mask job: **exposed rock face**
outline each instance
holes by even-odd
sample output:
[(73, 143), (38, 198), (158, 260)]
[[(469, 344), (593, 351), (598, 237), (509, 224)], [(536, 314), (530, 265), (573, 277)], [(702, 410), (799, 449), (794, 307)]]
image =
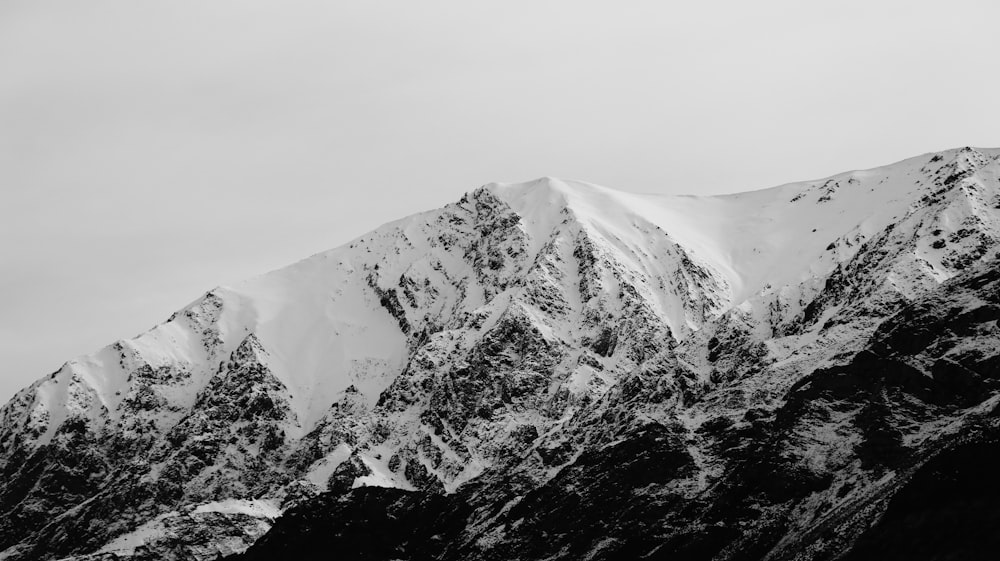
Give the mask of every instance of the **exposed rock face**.
[[(920, 521), (907, 516), (938, 475), (977, 451), (992, 457), (1000, 366), (1000, 192), (998, 151), (960, 149), (822, 180), (726, 197), (642, 197), (559, 180), (482, 187), (447, 207), (391, 223), (344, 246), (231, 288), (217, 288), (149, 332), (69, 363), (21, 392), (0, 411), (0, 559), (210, 559), (246, 551), (244, 559), (319, 558), (335, 549), (347, 558), (530, 559), (803, 559), (866, 558), (951, 511), (972, 508), (990, 520), (988, 502), (957, 482)], [(970, 528), (966, 551), (988, 545)]]
[(531, 464), (545, 459), (542, 447), (514, 468), (488, 472), (443, 498), (422, 492), (358, 489), (346, 494), (327, 493), (288, 512), (276, 526), (238, 559), (255, 560), (287, 555), (300, 559), (325, 559), (333, 550), (360, 559), (797, 559), (903, 559), (988, 558), (996, 548), (997, 488), (992, 472), (998, 460), (1000, 361), (1000, 261), (991, 260), (891, 315), (851, 358), (839, 365), (814, 371), (797, 381), (774, 410), (750, 409), (738, 418), (717, 415), (691, 430), (670, 414), (650, 415), (626, 428), (612, 422), (651, 400), (624, 390), (610, 398), (604, 416), (615, 428), (593, 430), (615, 436), (611, 441), (590, 445), (544, 482), (533, 481)]

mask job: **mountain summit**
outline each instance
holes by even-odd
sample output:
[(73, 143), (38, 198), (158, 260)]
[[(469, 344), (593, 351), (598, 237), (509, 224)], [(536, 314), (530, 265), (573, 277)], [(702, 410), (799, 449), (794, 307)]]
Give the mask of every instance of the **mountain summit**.
[[(722, 197), (637, 195), (576, 181), (543, 178), (525, 183), (484, 185), (446, 207), (391, 222), (340, 247), (232, 286), (215, 288), (149, 331), (70, 361), (20, 392), (0, 412), (0, 559), (209, 559), (237, 553), (247, 559), (306, 558), (332, 548), (350, 559), (483, 559), (828, 559), (883, 554), (906, 533), (936, 520), (934, 511), (917, 521), (907, 519), (907, 497), (933, 492), (934, 475), (970, 455), (997, 458), (1000, 286), (1000, 149), (961, 148), (912, 158), (888, 166)], [(953, 491), (941, 500), (984, 501), (1000, 490), (991, 487)]]

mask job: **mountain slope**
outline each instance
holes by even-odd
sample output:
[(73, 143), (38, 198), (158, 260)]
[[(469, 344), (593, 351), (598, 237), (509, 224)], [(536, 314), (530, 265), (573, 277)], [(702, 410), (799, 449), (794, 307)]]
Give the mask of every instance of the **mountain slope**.
[[(147, 333), (74, 360), (20, 392), (0, 412), (0, 513), (0, 558), (52, 558), (101, 550), (139, 558), (236, 552), (256, 540), (281, 510), (322, 500), (355, 508), (354, 500), (445, 493), (458, 499), (418, 499), (448, 512), (474, 489), (489, 500), (467, 501), (462, 531), (437, 553), (490, 557), (503, 539), (497, 520), (521, 520), (494, 509), (530, 512), (539, 526), (563, 516), (549, 494), (584, 481), (595, 488), (591, 509), (628, 509), (600, 491), (637, 485), (661, 488), (650, 524), (677, 517), (677, 537), (655, 532), (649, 544), (703, 542), (684, 510), (728, 500), (743, 505), (749, 491), (723, 489), (734, 473), (787, 472), (789, 489), (775, 491), (785, 504), (815, 492), (842, 465), (889, 462), (881, 447), (873, 460), (839, 445), (844, 430), (865, 442), (867, 428), (847, 429), (856, 413), (833, 410), (785, 447), (786, 434), (766, 432), (734, 444), (731, 433), (752, 419), (802, 419), (800, 412), (784, 413), (808, 379), (861, 359), (886, 322), (992, 262), (1000, 237), (1000, 151), (963, 149), (916, 157), (886, 167), (719, 198), (638, 195), (547, 177), (530, 183), (483, 186), (451, 205), (391, 223), (338, 248), (237, 285), (213, 290)], [(908, 421), (927, 433), (903, 449), (942, 437), (960, 413), (934, 410)], [(799, 545), (813, 526), (770, 506), (776, 536)], [(965, 412), (993, 394), (989, 384), (958, 408)], [(862, 470), (854, 485), (874, 493), (875, 477)], [(866, 412), (860, 425), (896, 423)], [(793, 508), (815, 510), (821, 502), (814, 496)], [(556, 555), (554, 551), (524, 550), (522, 557)], [(610, 545), (591, 544), (591, 551), (619, 551)], [(473, 550), (459, 546), (479, 531)], [(760, 548), (793, 547), (757, 540)], [(635, 460), (633, 471), (614, 468)], [(354, 490), (384, 486), (398, 491)]]
[[(488, 474), (444, 499), (431, 494), (364, 488), (345, 494), (326, 493), (289, 511), (241, 560), (271, 559), (283, 554), (298, 559), (323, 559), (335, 550), (357, 559), (427, 558), (446, 559), (834, 559), (914, 559), (989, 558), (995, 547), (995, 482), (986, 474), (993, 464), (998, 432), (1000, 337), (1000, 262), (991, 259), (891, 315), (851, 359), (835, 367), (815, 371), (797, 382), (774, 411), (750, 410), (735, 420), (717, 416), (690, 434), (668, 415), (643, 419), (632, 428), (614, 430), (614, 439), (585, 451), (543, 484), (534, 486), (509, 473)], [(705, 485), (698, 485), (699, 445), (726, 461), (724, 471)], [(623, 389), (611, 399), (619, 414), (655, 400), (643, 390)], [(383, 536), (374, 548), (370, 536)], [(943, 532), (960, 532), (957, 540)]]

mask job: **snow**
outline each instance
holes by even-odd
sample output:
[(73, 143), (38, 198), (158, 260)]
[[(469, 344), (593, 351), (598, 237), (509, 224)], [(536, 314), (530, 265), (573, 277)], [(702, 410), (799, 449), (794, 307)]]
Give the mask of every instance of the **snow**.
[[(326, 419), (336, 401), (361, 433), (371, 427), (377, 400), (409, 363), (439, 372), (455, 365), (498, 322), (512, 317), (530, 324), (547, 340), (569, 347), (548, 384), (551, 397), (565, 390), (578, 402), (602, 396), (633, 363), (614, 354), (598, 357), (579, 346), (600, 321), (591, 311), (613, 319), (628, 313), (618, 289), (628, 283), (679, 339), (693, 334), (714, 317), (735, 309), (766, 343), (772, 360), (766, 378), (744, 387), (719, 388), (710, 399), (684, 410), (676, 417), (695, 439), (699, 425), (723, 414), (738, 422), (749, 401), (746, 390), (775, 399), (803, 372), (836, 359), (818, 351), (855, 340), (867, 326), (839, 326), (775, 338), (776, 322), (796, 316), (824, 286), (828, 275), (891, 225), (911, 244), (904, 259), (887, 259), (880, 287), (908, 297), (956, 275), (955, 255), (969, 255), (980, 239), (964, 232), (1000, 237), (1000, 151), (961, 150), (913, 158), (887, 166), (750, 192), (717, 196), (652, 195), (623, 192), (583, 182), (546, 177), (523, 183), (489, 184), (466, 199), (493, 205), (498, 198), (519, 216), (514, 236), (500, 229), (508, 260), (489, 270), (473, 269), (468, 256), (481, 249), (484, 232), (475, 228), (476, 204), (460, 203), (386, 224), (348, 244), (232, 286), (218, 287), (150, 331), (73, 360), (19, 395), (18, 412), (38, 444), (50, 441), (64, 420), (77, 415), (106, 424), (130, 416), (157, 416), (154, 430), (165, 430), (189, 411), (212, 376), (223, 372), (232, 352), (252, 334), (260, 344), (255, 356), (281, 383), (294, 416), (282, 427), (291, 444)], [(322, 440), (322, 446), (336, 446), (308, 468), (303, 479), (323, 488), (336, 468), (355, 454), (371, 472), (352, 485), (414, 489), (404, 476), (388, 469), (388, 460), (427, 435), (435, 457), (420, 448), (404, 461), (415, 461), (441, 480), (447, 492), (495, 465), (492, 451), (518, 428), (531, 425), (551, 436), (573, 420), (576, 405), (565, 408), (557, 422), (530, 409), (512, 410), (485, 422), (477, 421), (444, 439), (422, 421), (416, 404), (390, 413), (388, 440)], [(228, 499), (168, 513), (111, 542), (105, 550), (128, 551), (165, 535), (173, 524), (186, 517), (225, 520), (228, 514), (263, 526), (281, 513), (271, 501)], [(804, 451), (818, 464), (834, 461), (823, 454), (856, 440), (844, 412), (819, 429), (796, 434)], [(123, 410), (139, 369), (166, 380), (154, 389), (168, 404), (155, 412)], [(704, 490), (719, 469), (706, 451), (688, 444), (699, 471), (693, 484)], [(917, 445), (946, 427), (928, 425), (907, 440)], [(589, 264), (577, 259), (581, 246), (594, 253), (593, 276), (581, 275)], [(817, 322), (822, 325), (839, 310), (831, 303)], [(413, 349), (404, 331), (426, 337)], [(597, 295), (584, 296), (581, 282), (599, 287)], [(399, 297), (398, 306), (379, 299), (391, 291)], [(403, 286), (423, 287), (404, 298)], [(553, 305), (539, 306), (531, 290)], [(162, 464), (155, 464), (149, 477), (158, 478)]]
[(363, 463), (370, 469), (372, 473), (355, 479), (351, 488), (366, 487), (378, 487), (397, 488), (411, 491), (416, 489), (401, 475), (395, 474), (387, 467), (387, 460), (390, 456), (391, 450), (383, 445), (371, 448), (368, 452), (359, 455)]
[(344, 443), (342, 443), (325, 457), (318, 460), (311, 466), (304, 478), (321, 488), (325, 489), (329, 478), (340, 464), (347, 460), (351, 453), (351, 447)]
[(177, 512), (170, 512), (144, 524), (131, 532), (122, 535), (107, 543), (101, 550), (101, 552), (110, 552), (122, 554), (129, 554), (133, 553), (135, 549), (151, 541), (168, 535), (168, 530), (163, 524), (163, 520), (166, 518), (179, 516)]
[(243, 309), (252, 308), (253, 320), (248, 322), (265, 348), (269, 350), (272, 359), (270, 366), (292, 395), (293, 406), (303, 426), (311, 426), (324, 414), (340, 392), (352, 384), (368, 398), (374, 400), (389, 382), (379, 374), (398, 372), (406, 355), (405, 339), (395, 320), (363, 291), (363, 286), (345, 272), (350, 270), (335, 266), (333, 271), (323, 271), (329, 259), (319, 258), (287, 271), (235, 289)]
[[(202, 504), (187, 512), (170, 511), (155, 518), (133, 530), (114, 539), (101, 548), (100, 552), (131, 556), (137, 548), (164, 538), (169, 538), (178, 532), (178, 524), (184, 516), (195, 522), (200, 516), (213, 514), (230, 515), (244, 515), (259, 519), (257, 530), (261, 535), (270, 525), (271, 521), (279, 517), (282, 511), (274, 502), (265, 500), (245, 500), (230, 499)], [(250, 545), (240, 540), (235, 536), (230, 536), (230, 540), (222, 539), (218, 546), (227, 546), (231, 552), (242, 552)], [(244, 528), (245, 532), (250, 528)]]
[[(625, 267), (677, 337), (701, 327), (681, 300), (684, 296), (718, 300), (707, 312), (716, 315), (738, 306), (751, 311), (761, 304), (752, 300), (770, 292), (793, 307), (808, 296), (837, 265), (851, 258), (865, 241), (919, 206), (920, 199), (939, 189), (932, 177), (977, 168), (974, 175), (962, 179), (952, 204), (931, 223), (912, 227), (953, 232), (972, 220), (990, 221), (990, 227), (999, 228), (992, 208), (1000, 166), (1000, 150), (952, 150), (933, 160), (928, 154), (879, 168), (750, 192), (718, 196), (643, 195), (619, 191), (583, 182), (546, 177), (523, 183), (486, 185), (486, 191), (504, 201), (518, 214), (530, 254), (528, 264), (553, 240), (564, 263), (573, 257), (568, 237), (583, 231), (604, 254), (612, 255)], [(128, 371), (142, 365), (178, 368), (191, 376), (187, 383), (176, 383), (166, 393), (175, 412), (191, 406), (208, 379), (250, 333), (256, 336), (266, 351), (266, 364), (286, 388), (295, 418), (285, 432), (294, 439), (311, 429), (352, 384), (370, 408), (405, 366), (409, 351), (398, 321), (381, 305), (369, 284), (372, 277), (382, 290), (392, 289), (403, 274), (433, 282), (442, 292), (421, 314), (489, 313), (481, 329), (486, 330), (518, 300), (517, 288), (508, 288), (487, 305), (466, 261), (432, 242), (440, 210), (415, 215), (387, 224), (343, 246), (229, 287), (220, 287), (189, 306), (171, 320), (135, 338), (115, 344), (67, 363), (55, 376), (34, 384), (35, 399), (27, 411), (34, 425), (47, 427), (37, 442), (48, 442), (61, 422), (72, 415), (114, 421), (132, 384)], [(711, 275), (703, 293), (680, 294), (689, 287), (664, 288), (680, 267), (681, 252)], [(935, 283), (954, 274), (944, 265), (948, 254), (927, 242), (916, 250), (917, 261)], [(523, 310), (550, 338), (571, 339), (575, 334), (549, 322), (530, 307)], [(592, 374), (582, 369), (568, 382), (576, 391), (593, 384)], [(563, 279), (549, 279), (556, 286), (576, 286), (575, 268), (562, 266)], [(912, 270), (902, 270), (892, 277), (903, 290), (916, 279)], [(565, 294), (572, 310), (582, 309), (578, 294)], [(313, 477), (321, 478), (333, 460), (316, 467)]]
[[(615, 243), (625, 256), (647, 244), (641, 233), (642, 223), (654, 224), (688, 251), (693, 259), (722, 274), (730, 289), (729, 306), (736, 306), (768, 287), (778, 288), (830, 273), (836, 262), (821, 260), (830, 242), (855, 233), (865, 240), (902, 216), (921, 196), (933, 190), (934, 184), (925, 182), (915, 187), (914, 178), (930, 157), (925, 155), (871, 170), (847, 172), (818, 180), (787, 184), (774, 188), (722, 196), (648, 195), (629, 193), (578, 181), (543, 178), (526, 183), (491, 184), (486, 188), (509, 204), (521, 217), (535, 253), (560, 222), (560, 210), (567, 207), (576, 218)], [(985, 151), (995, 157), (997, 151)], [(849, 258), (853, 251), (839, 258)], [(965, 157), (960, 153), (952, 158)]]
[(275, 519), (282, 513), (281, 509), (273, 502), (259, 499), (253, 500), (246, 500), (229, 499), (221, 501), (213, 502), (202, 504), (196, 507), (193, 512), (195, 515), (206, 513), (241, 514), (261, 518)]

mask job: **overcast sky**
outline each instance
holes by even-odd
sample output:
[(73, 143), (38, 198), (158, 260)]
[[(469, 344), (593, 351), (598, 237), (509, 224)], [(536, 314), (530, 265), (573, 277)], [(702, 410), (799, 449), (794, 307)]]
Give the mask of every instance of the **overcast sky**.
[(544, 175), (570, 177), (637, 192), (710, 193), (741, 191), (879, 165), (929, 151), (964, 145), (999, 146), (1000, 7), (995, 1), (905, 2), (603, 2), (569, 1), (443, 2), (198, 0), (170, 2), (3, 0), (0, 11), (0, 400), (73, 357), (146, 330), (210, 288), (269, 270), (346, 241), (384, 222), (456, 200), (463, 192), (491, 181), (520, 181)]

